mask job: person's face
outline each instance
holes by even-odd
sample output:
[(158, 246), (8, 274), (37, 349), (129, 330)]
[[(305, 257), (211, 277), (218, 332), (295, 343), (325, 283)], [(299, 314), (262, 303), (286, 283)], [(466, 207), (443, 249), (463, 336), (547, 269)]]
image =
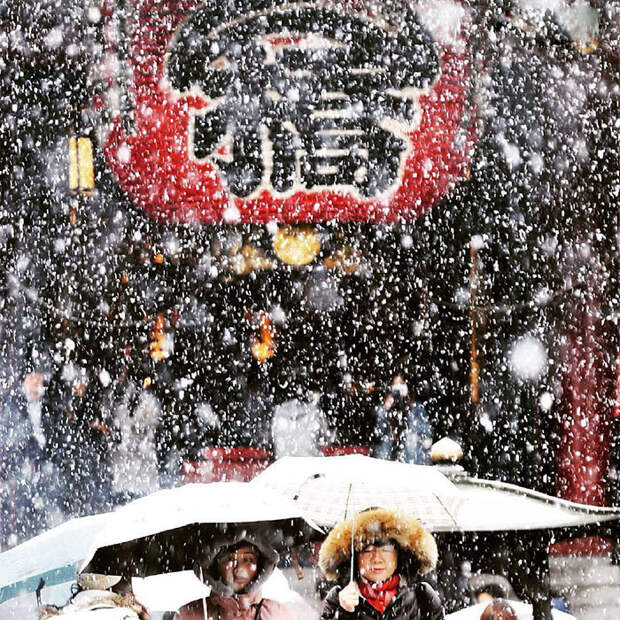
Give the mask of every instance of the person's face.
[(376, 543), (367, 546), (359, 553), (358, 564), (360, 575), (366, 579), (373, 582), (379, 582), (390, 578), (395, 573), (397, 566), (397, 550), (394, 544), (390, 543)]
[(258, 557), (256, 552), (251, 545), (246, 545), (228, 553), (220, 560), (218, 565), (221, 578), (224, 583), (236, 592), (241, 592), (252, 580), (256, 575), (258, 564)]
[(478, 603), (490, 603), (494, 601), (494, 598), (490, 593), (482, 591), (484, 592), (479, 592), (476, 597), (477, 604)]

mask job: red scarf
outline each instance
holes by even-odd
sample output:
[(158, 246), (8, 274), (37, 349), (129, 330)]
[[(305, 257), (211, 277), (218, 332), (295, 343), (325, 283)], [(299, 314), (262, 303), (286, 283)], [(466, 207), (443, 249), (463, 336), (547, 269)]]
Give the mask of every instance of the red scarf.
[(399, 579), (399, 575), (394, 575), (390, 578), (381, 582), (372, 582), (367, 580), (362, 577), (359, 582), (359, 588), (361, 593), (368, 602), (382, 614), (397, 594), (398, 590)]

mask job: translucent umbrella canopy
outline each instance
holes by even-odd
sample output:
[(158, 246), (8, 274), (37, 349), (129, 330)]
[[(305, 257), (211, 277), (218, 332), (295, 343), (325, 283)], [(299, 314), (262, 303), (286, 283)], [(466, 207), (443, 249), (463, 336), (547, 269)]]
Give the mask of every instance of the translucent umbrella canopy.
[(322, 526), (330, 527), (350, 514), (371, 506), (381, 506), (401, 510), (417, 517), (431, 530), (437, 532), (466, 531), (487, 532), (580, 527), (620, 521), (620, 508), (582, 505), (501, 481), (478, 479), (468, 476), (461, 467), (422, 466), (380, 460), (360, 455), (349, 455), (334, 457), (286, 457), (277, 461), (258, 476), (251, 483), (277, 492), (294, 501), (302, 512)]
[(251, 484), (273, 490), (294, 501), (303, 513), (320, 525), (331, 526), (353, 514), (370, 507), (382, 507), (401, 511), (417, 517), (423, 524), (431, 529), (459, 529), (455, 517), (461, 498), (458, 488), (436, 468), (381, 460), (361, 455), (348, 455), (332, 457), (286, 457), (277, 461), (258, 476)]

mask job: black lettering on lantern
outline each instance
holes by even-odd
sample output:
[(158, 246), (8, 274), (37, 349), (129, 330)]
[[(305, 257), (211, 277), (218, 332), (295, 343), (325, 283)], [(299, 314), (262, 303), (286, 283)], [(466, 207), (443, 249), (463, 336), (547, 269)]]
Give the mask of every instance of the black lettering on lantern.
[(227, 135), (230, 140), (228, 156), (216, 160), (231, 193), (245, 198), (263, 186), (279, 194), (298, 189), (342, 185), (355, 188), (364, 197), (374, 197), (395, 186), (407, 147), (406, 135), (419, 124), (418, 93), (431, 85), (439, 74), (439, 63), (433, 40), (410, 8), (403, 8), (403, 24), (396, 33), (372, 19), (338, 12), (334, 9), (289, 5), (231, 19), (222, 25), (213, 9), (205, 6), (192, 15), (173, 42), (168, 64), (168, 76), (174, 88), (183, 94), (195, 89), (214, 103), (204, 114), (196, 113), (193, 126), (193, 156), (198, 159), (210, 158)]

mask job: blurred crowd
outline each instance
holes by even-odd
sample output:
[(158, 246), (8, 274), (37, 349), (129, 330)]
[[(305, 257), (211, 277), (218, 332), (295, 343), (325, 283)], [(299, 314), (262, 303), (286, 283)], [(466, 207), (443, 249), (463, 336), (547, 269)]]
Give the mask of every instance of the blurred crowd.
[[(47, 390), (47, 378), (44, 373), (30, 372), (15, 386), (5, 391), (0, 409), (0, 549), (6, 549), (70, 517), (102, 512), (161, 488), (171, 487), (187, 480), (188, 467), (200, 472), (210, 468), (210, 478), (195, 476), (190, 480), (247, 479), (277, 457), (361, 452), (384, 459), (419, 464), (430, 464), (429, 452), (432, 442), (432, 427), (423, 404), (415, 400), (402, 376), (395, 376), (377, 405), (366, 434), (343, 425), (333, 428), (323, 410), (321, 394), (304, 389), (267, 410), (257, 395), (248, 395), (246, 412), (229, 417), (204, 400), (194, 403), (190, 412), (178, 419), (173, 434), (179, 441), (166, 441), (162, 429), (165, 424), (164, 406), (154, 391), (130, 381), (124, 382), (122, 390), (106, 394), (99, 404), (99, 414), (88, 420), (54, 420), (56, 408), (50, 404), (57, 396)], [(247, 460), (241, 472), (220, 461), (232, 460), (231, 451), (240, 449)], [(365, 442), (351, 440), (365, 435)]]

